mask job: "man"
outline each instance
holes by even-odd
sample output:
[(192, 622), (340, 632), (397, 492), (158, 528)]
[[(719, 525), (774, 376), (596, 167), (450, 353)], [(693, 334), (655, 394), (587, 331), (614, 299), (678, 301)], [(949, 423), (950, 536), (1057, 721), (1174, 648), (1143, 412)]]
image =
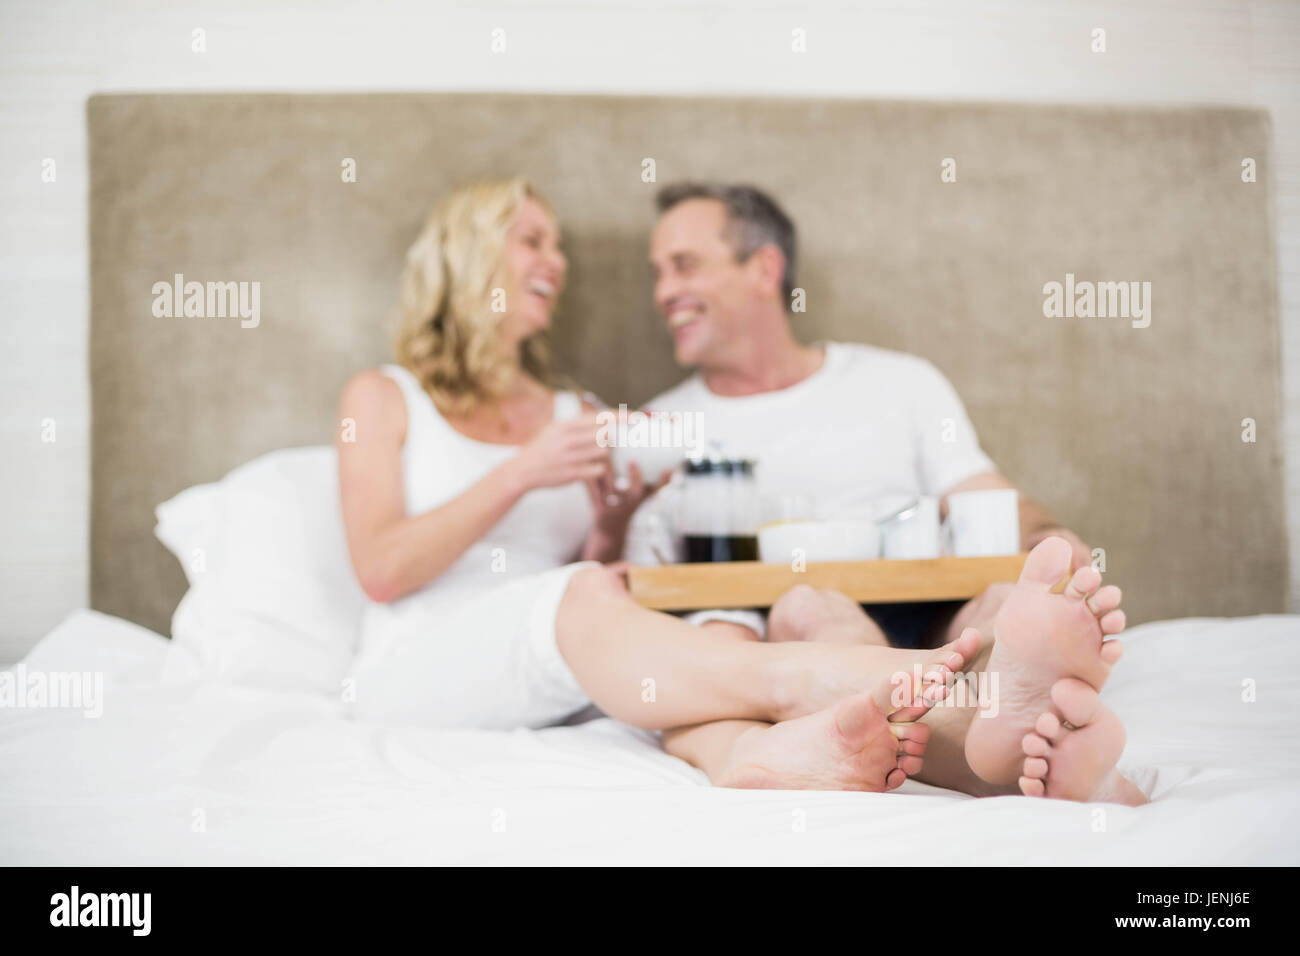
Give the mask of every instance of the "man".
[[(656, 304), (668, 323), (678, 364), (699, 369), (691, 378), (648, 403), (654, 411), (695, 413), (706, 441), (719, 441), (730, 456), (756, 458), (762, 495), (810, 495), (826, 515), (870, 515), (872, 502), (892, 495), (934, 495), (946, 514), (948, 496), (961, 491), (1014, 487), (982, 452), (960, 399), (939, 370), (921, 358), (866, 346), (837, 343), (802, 345), (792, 334), (788, 310), (795, 286), (796, 245), (794, 224), (770, 197), (748, 186), (684, 183), (667, 186), (658, 195), (659, 220), (650, 239)], [(844, 595), (799, 586), (778, 600), (767, 620), (767, 640), (830, 640), (885, 645), (890, 637), (927, 638), (930, 644), (951, 642), (967, 627), (977, 627), (985, 641), (976, 669), (991, 658), (996, 614), (1012, 585), (996, 585), (958, 610), (952, 621), (885, 620), (885, 630)], [(987, 779), (1005, 779), (1005, 768), (979, 767), (981, 727), (971, 727), (972, 709), (937, 708), (924, 718), (934, 731), (921, 780), (973, 793), (1009, 792), (985, 785)], [(1090, 550), (1077, 535), (1061, 526), (1043, 507), (1020, 495), (1020, 528), (1024, 551), (1052, 536), (1069, 543), (1071, 572), (1090, 564)], [(665, 748), (695, 763), (744, 731), (745, 721), (726, 721), (665, 733)], [(693, 621), (750, 640), (762, 638), (763, 623), (728, 612), (704, 612)], [(1114, 798), (1132, 803), (1141, 795), (1121, 778), (1106, 783)], [(1102, 588), (1096, 600), (1118, 607), (1118, 589)], [(1114, 732), (1103, 744), (1113, 748)]]

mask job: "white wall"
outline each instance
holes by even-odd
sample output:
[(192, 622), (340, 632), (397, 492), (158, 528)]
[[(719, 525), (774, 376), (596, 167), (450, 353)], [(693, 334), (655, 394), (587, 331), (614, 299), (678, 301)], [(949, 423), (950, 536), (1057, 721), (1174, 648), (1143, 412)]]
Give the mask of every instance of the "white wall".
[[(1274, 114), (1274, 180), (1283, 323), (1293, 608), (1300, 608), (1300, 5), (1272, 0), (1109, 0), (1091, 3), (1043, 0), (894, 2), (811, 0), (803, 3), (607, 0), (348, 3), (241, 0), (217, 3), (152, 0), (49, 0), (19, 4), (0, 2), (0, 442), (0, 663), (15, 660), (67, 612), (87, 602), (89, 399), (87, 361), (88, 283), (85, 99), (96, 91), (441, 89), (814, 95), (1142, 103), (1208, 102), (1264, 106)], [(1107, 53), (1092, 54), (1089, 35), (1096, 26), (1106, 30)], [(807, 30), (807, 54), (791, 53), (791, 30)], [(492, 29), (506, 30), (506, 53), (490, 52)], [(57, 182), (40, 181), (44, 158), (56, 159)], [(190, 49), (194, 28), (206, 30), (206, 53)], [(56, 442), (41, 442), (42, 420), (55, 420)]]

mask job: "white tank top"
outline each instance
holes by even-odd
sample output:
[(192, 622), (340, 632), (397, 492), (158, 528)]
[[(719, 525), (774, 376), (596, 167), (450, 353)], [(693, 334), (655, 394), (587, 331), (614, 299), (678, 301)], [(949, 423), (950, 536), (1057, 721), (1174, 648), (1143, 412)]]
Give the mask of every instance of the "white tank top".
[[(373, 605), (406, 617), (416, 604), (422, 609), (444, 600), (473, 595), (522, 576), (549, 570), (577, 560), (592, 524), (591, 503), (581, 482), (558, 487), (537, 489), (524, 494), (504, 516), (444, 572), (419, 591), (386, 605)], [(519, 446), (483, 442), (464, 435), (449, 425), (411, 371), (392, 363), (379, 369), (399, 386), (406, 404), (407, 426), (402, 458), (406, 515), (420, 514), (448, 502), (482, 479), (488, 472), (519, 452)], [(581, 413), (581, 399), (573, 392), (556, 392), (554, 406), (555, 421), (574, 418)]]

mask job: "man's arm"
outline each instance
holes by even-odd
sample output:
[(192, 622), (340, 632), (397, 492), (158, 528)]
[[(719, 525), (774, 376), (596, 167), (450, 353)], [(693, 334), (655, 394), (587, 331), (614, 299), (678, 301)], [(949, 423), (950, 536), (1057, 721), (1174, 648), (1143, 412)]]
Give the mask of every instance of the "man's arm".
[[(1044, 507), (1022, 493), (1018, 493), (1019, 499), (1019, 514), (1022, 552), (1030, 550), (1039, 542), (1050, 536), (1060, 536), (1071, 544), (1072, 550), (1071, 571), (1090, 564), (1092, 559), (1091, 550), (1078, 535), (1062, 526)], [(967, 478), (947, 490), (940, 499), (940, 512), (942, 517), (946, 517), (948, 512), (948, 496), (958, 492), (994, 489), (1015, 489), (1014, 485), (999, 472), (987, 472)]]

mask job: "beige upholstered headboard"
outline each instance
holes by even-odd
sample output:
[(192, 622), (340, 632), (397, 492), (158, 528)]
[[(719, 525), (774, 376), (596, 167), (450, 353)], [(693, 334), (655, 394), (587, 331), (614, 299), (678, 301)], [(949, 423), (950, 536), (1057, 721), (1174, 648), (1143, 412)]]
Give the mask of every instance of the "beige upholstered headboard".
[[(450, 94), (254, 95), (101, 95), (90, 100), (93, 420), (92, 605), (164, 632), (185, 584), (176, 562), (152, 536), (155, 504), (274, 447), (331, 442), (338, 389), (352, 371), (388, 358), (389, 323), (402, 256), (436, 196), (479, 175), (529, 174), (556, 204), (566, 230), (572, 280), (554, 337), (567, 370), (609, 402), (639, 402), (681, 377), (651, 302), (645, 247), (655, 185), (643, 182), (643, 160), (652, 158), (659, 183), (686, 177), (749, 181), (772, 190), (799, 223), (807, 312), (796, 317), (800, 336), (863, 341), (926, 355), (949, 376), (965, 399), (985, 447), (1009, 476), (1105, 552), (1109, 579), (1124, 586), (1131, 620), (1283, 610), (1287, 569), (1282, 489), (1278, 326), (1269, 184), (1269, 119), (1260, 111), (1219, 108), (1122, 108), (845, 101)], [(1045, 318), (1043, 286), (1070, 273), (1080, 281), (1151, 282), (1151, 325), (1138, 329), (1126, 318)], [(152, 287), (180, 273), (187, 281), (260, 282), (260, 325), (241, 329), (239, 319), (155, 317)], [(1254, 158), (1259, 182), (1242, 182), (1244, 157)], [(955, 161), (955, 182), (941, 181), (946, 157)], [(1243, 419), (1254, 419), (1255, 442), (1243, 442)], [(355, 160), (355, 182), (343, 181), (344, 161)]]

